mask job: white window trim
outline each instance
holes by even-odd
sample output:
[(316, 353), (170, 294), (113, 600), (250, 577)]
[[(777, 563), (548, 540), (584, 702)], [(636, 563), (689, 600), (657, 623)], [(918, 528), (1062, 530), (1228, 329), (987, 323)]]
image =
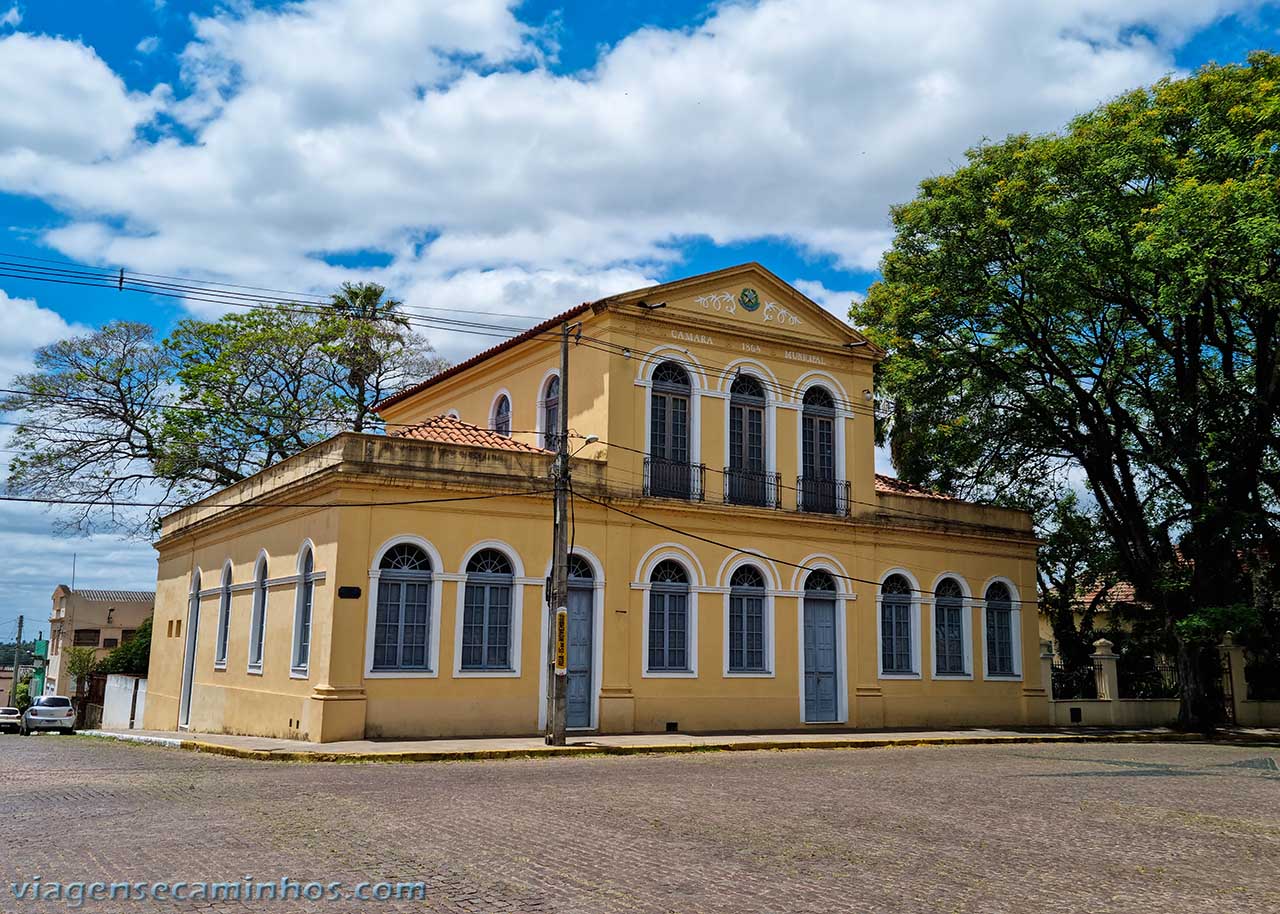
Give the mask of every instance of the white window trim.
[(690, 464), (695, 466), (702, 463), (701, 445), (702, 431), (702, 396), (720, 396), (717, 392), (708, 390), (705, 371), (699, 362), (688, 351), (667, 345), (663, 345), (650, 350), (641, 362), (640, 371), (635, 384), (644, 389), (644, 423), (643, 452), (648, 455), (651, 439), (652, 385), (652, 374), (664, 361), (674, 361), (684, 370), (690, 379)]
[(500, 388), (495, 394), (491, 401), (488, 414), (488, 430), (495, 431), (497, 413), (496, 412), (497, 406), (502, 397), (506, 397), (511, 411), (509, 417), (512, 423), (511, 428), (507, 433), (507, 437), (512, 437), (514, 433), (514, 400), (507, 388)]
[[(642, 593), (641, 667), (641, 678), (664, 679), (694, 679), (698, 677), (698, 594), (706, 590), (714, 590), (705, 586), (705, 574), (700, 563), (694, 555), (684, 547), (674, 543), (663, 543), (650, 548), (641, 559), (637, 573), (638, 579), (631, 584), (629, 588)], [(688, 609), (687, 625), (688, 641), (686, 648), (689, 664), (689, 670), (649, 670), (649, 650), (650, 576), (655, 566), (666, 559), (674, 560), (683, 567), (689, 578)]]
[[(721, 391), (724, 401), (724, 457), (722, 467), (727, 470), (730, 465), (731, 442), (730, 438), (731, 388), (737, 370), (744, 369), (741, 373), (750, 375), (760, 382), (765, 389), (765, 471), (770, 474), (777, 473), (777, 411), (779, 404), (779, 393), (782, 388), (775, 375), (761, 363), (751, 359), (736, 359), (723, 369)], [(782, 492), (774, 492), (774, 498), (780, 498)]]
[(178, 726), (181, 731), (190, 728), (191, 706), (194, 700), (199, 621), (202, 596), (200, 586), (203, 577), (198, 565), (193, 572), (185, 617), (186, 631), (183, 637), (182, 667), (180, 681)]
[[(315, 608), (315, 587), (317, 580), (315, 573), (316, 553), (314, 543), (307, 537), (298, 551), (296, 565), (296, 577), (293, 624), (290, 657), (290, 679), (309, 679), (309, 664), (313, 643)], [(307, 623), (308, 651), (307, 663), (296, 663), (300, 645), (303, 602), (303, 596), (309, 582), (311, 586), (311, 618)], [(303, 575), (304, 557), (310, 552), (312, 563), (312, 574), (308, 577)]]
[[(994, 576), (984, 583), (982, 591), (983, 599), (979, 601), (982, 608), (982, 680), (994, 682), (1021, 682), (1024, 677), (1022, 658), (1022, 632), (1020, 591), (1008, 577)], [(1014, 673), (1009, 675), (993, 674), (988, 673), (986, 638), (987, 608), (985, 597), (988, 587), (997, 582), (1005, 584), (1008, 588), (1012, 599), (1010, 621), (1011, 645)]]
[[(797, 563), (805, 567), (796, 569), (793, 579), (793, 592), (796, 596), (796, 610), (798, 666), (799, 723), (806, 726), (829, 726), (849, 723), (849, 705), (847, 633), (847, 604), (857, 598), (855, 593), (849, 589), (849, 581), (841, 576), (848, 576), (842, 565), (832, 557), (821, 555), (812, 555)], [(806, 716), (806, 700), (804, 642), (803, 634), (804, 618), (804, 580), (808, 573), (815, 570), (822, 570), (834, 575), (836, 587), (837, 692), (837, 712), (835, 721), (807, 721)]]
[[(546, 431), (545, 420), (546, 391), (551, 377), (559, 377), (559, 368), (547, 369), (538, 383), (535, 416), (536, 447), (544, 447)], [(562, 384), (561, 393), (558, 397), (560, 410), (565, 408)]]
[[(225, 671), (227, 667), (227, 656), (230, 650), (230, 640), (229, 633), (231, 621), (233, 604), (233, 565), (229, 559), (224, 563), (218, 591), (218, 615), (214, 649), (214, 663), (213, 667), (215, 671)], [(225, 638), (226, 651), (219, 660), (218, 654), (219, 648), (224, 642)], [(225, 593), (226, 601), (226, 611), (224, 615), (222, 602)]]
[[(793, 387), (797, 398), (790, 407), (796, 409), (796, 476), (802, 476), (804, 472), (803, 447), (803, 398), (810, 387), (821, 386), (827, 389), (837, 403), (834, 412), (834, 462), (837, 469), (837, 480), (851, 481), (853, 474), (846, 457), (846, 422), (854, 417), (854, 413), (845, 405), (849, 402), (843, 388), (835, 378), (824, 372), (811, 372), (800, 377)], [(856, 493), (851, 492), (850, 498), (856, 497)]]
[[(961, 574), (953, 572), (945, 572), (937, 577), (932, 587), (933, 593), (929, 600), (929, 627), (931, 651), (931, 678), (942, 681), (956, 680), (961, 681), (974, 679), (974, 661), (972, 621), (976, 604), (967, 581)], [(962, 653), (965, 673), (937, 673), (936, 614), (936, 592), (939, 585), (944, 578), (952, 578), (958, 582), (962, 591), (961, 611), (962, 619)]]
[[(904, 568), (894, 568), (887, 571), (880, 577), (876, 594), (876, 625), (877, 639), (875, 647), (876, 651), (878, 678), (882, 680), (922, 680), (921, 639), (921, 604), (920, 585), (913, 575)], [(907, 579), (912, 590), (910, 619), (912, 642), (911, 648), (912, 658), (912, 672), (907, 673), (892, 672), (886, 673), (883, 667), (883, 615), (882, 611), (883, 597), (882, 587), (885, 581), (894, 574), (900, 574)]]
[[(605, 582), (603, 565), (594, 553), (582, 546), (574, 545), (573, 554), (580, 556), (592, 567), (593, 579), (593, 615), (592, 692), (590, 726), (585, 728), (568, 728), (572, 730), (597, 730), (599, 726), (599, 705), (602, 686), (604, 606)], [(539, 683), (539, 732), (546, 728), (548, 692), (547, 676), (549, 663), (547, 653), (549, 642), (549, 620), (551, 609), (546, 597), (546, 581), (551, 577), (551, 563), (549, 559), (545, 578), (542, 584), (543, 604), (549, 610), (541, 613), (540, 628)]]
[[(270, 586), (269, 573), (269, 559), (265, 550), (261, 550), (254, 563), (254, 575), (250, 584), (253, 596), (250, 619), (249, 638), (247, 653), (247, 673), (254, 675), (263, 675), (263, 671), (267, 645), (265, 639)], [(257, 662), (253, 660), (254, 647), (259, 638), (255, 636), (255, 632), (261, 632), (261, 649)], [(258, 583), (265, 577), (264, 587), (259, 588)], [(259, 573), (260, 569), (266, 572), (260, 579)]]
[[(722, 629), (722, 674), (725, 679), (763, 679), (776, 678), (775, 632), (776, 628), (775, 617), (776, 613), (775, 598), (779, 589), (777, 571), (771, 562), (750, 554), (740, 554), (723, 562), (719, 573), (720, 589), (723, 594)], [(736, 569), (748, 564), (760, 571), (765, 581), (763, 629), (765, 642), (764, 659), (765, 669), (761, 671), (731, 671), (730, 632), (730, 619), (732, 592), (731, 581)]]
[[(499, 678), (521, 678), (523, 643), (523, 597), (525, 588), (532, 585), (544, 586), (544, 580), (526, 578), (519, 552), (506, 542), (497, 540), (485, 540), (472, 545), (462, 558), (455, 583), (456, 597), (455, 604), (453, 678), (474, 679)], [(465, 569), (472, 558), (483, 549), (494, 549), (504, 554), (513, 567), (510, 613), (510, 652), (511, 668), (504, 670), (468, 670), (462, 668), (463, 624), (467, 573)]]
[[(440, 627), (442, 598), (441, 571), (443, 563), (438, 550), (426, 539), (412, 535), (398, 535), (384, 542), (374, 553), (370, 568), (367, 607), (364, 679), (421, 679), (438, 677)], [(432, 564), (432, 574), (428, 623), (429, 637), (427, 670), (374, 670), (373, 665), (376, 621), (378, 584), (381, 570), (379, 566), (386, 552), (394, 546), (403, 543), (416, 545), (426, 552)]]

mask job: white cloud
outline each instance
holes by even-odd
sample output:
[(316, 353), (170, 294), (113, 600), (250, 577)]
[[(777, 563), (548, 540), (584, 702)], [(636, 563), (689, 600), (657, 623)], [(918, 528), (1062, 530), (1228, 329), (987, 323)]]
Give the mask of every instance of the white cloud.
[(837, 291), (826, 288), (824, 284), (816, 281), (801, 279), (791, 280), (792, 285), (815, 302), (842, 320), (847, 320), (850, 307), (855, 300), (862, 300), (863, 294), (857, 291)]
[(140, 53), (145, 55), (149, 55), (153, 53), (158, 49), (160, 42), (159, 36), (152, 35), (144, 38), (138, 42), (135, 49)]
[[(0, 553), (6, 557), (0, 572), (0, 591), (6, 594), (0, 613), (0, 640), (12, 637), (11, 624), (20, 612), (26, 616), (26, 632), (32, 635), (45, 630), (50, 596), (57, 583), (70, 581), (72, 553), (78, 554), (77, 586), (129, 589), (153, 589), (155, 577), (155, 558), (151, 547), (115, 536), (57, 537), (51, 535), (53, 519), (43, 506), (23, 503), (1, 503), (0, 508)], [(70, 322), (31, 299), (10, 297), (0, 289), (0, 387), (7, 387), (15, 375), (31, 369), (34, 350), (60, 339), (86, 332), (87, 328)], [(0, 454), (0, 491), (4, 485), (10, 453)], [(0, 427), (0, 447), (7, 448), (10, 427)]]
[(0, 186), (12, 191), (23, 192), (22, 176), (41, 169), (86, 167), (103, 156), (122, 153), (132, 140), (136, 129), (155, 114), (163, 89), (149, 97), (128, 91), (120, 78), (89, 48), (78, 42), (16, 32), (0, 39), (0, 109)]
[(80, 332), (85, 332), (85, 328), (68, 322), (53, 310), (41, 307), (35, 300), (11, 297), (0, 288), (0, 386), (6, 386), (14, 376), (31, 368), (34, 351), (40, 347)]
[(16, 2), (8, 11), (0, 15), (0, 27), (7, 26), (15, 28), (22, 22), (22, 14)]
[[(1052, 129), (1112, 95), (1174, 69), (1173, 52), (1187, 37), (1248, 0), (976, 0), (962, 5), (938, 0), (777, 0), (724, 4), (693, 30), (642, 29), (605, 51), (590, 72), (559, 76), (539, 65), (544, 39), (517, 21), (514, 0), (360, 3), (355, 0), (311, 0), (273, 9), (234, 7), (196, 21), (196, 39), (182, 53), (185, 88), (166, 110), (196, 130), (196, 142), (130, 140), (160, 102), (130, 94), (89, 50), (72, 42), (29, 38), (65, 67), (37, 69), (7, 88), (18, 112), (53, 112), (6, 133), (0, 119), (0, 189), (20, 190), (53, 201), (74, 217), (47, 240), (68, 255), (161, 272), (194, 273), (282, 287), (325, 288), (353, 274), (318, 260), (319, 253), (375, 249), (394, 255), (386, 270), (364, 271), (414, 303), (511, 310), (509, 288), (533, 290), (517, 297), (550, 310), (574, 303), (555, 299), (565, 288), (617, 291), (674, 257), (673, 239), (700, 233), (722, 243), (778, 235), (852, 269), (872, 269), (889, 241), (888, 206), (911, 197), (919, 178), (953, 168), (981, 138)], [(114, 112), (106, 140), (94, 125), (101, 94)], [(830, 308), (844, 310), (846, 292), (817, 290)]]

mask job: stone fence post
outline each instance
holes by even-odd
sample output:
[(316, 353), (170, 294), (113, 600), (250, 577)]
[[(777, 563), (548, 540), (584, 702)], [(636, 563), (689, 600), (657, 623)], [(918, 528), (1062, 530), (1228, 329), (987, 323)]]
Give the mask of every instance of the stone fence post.
[(1226, 666), (1224, 670), (1224, 685), (1229, 692), (1233, 703), (1232, 716), (1238, 726), (1256, 725), (1254, 721), (1241, 719), (1250, 715), (1240, 713), (1246, 708), (1242, 705), (1247, 699), (1247, 680), (1245, 674), (1245, 656), (1243, 647), (1235, 643), (1233, 631), (1225, 632), (1220, 651)]
[(1054, 700), (1052, 668), (1053, 660), (1053, 646), (1051, 641), (1044, 640), (1040, 641), (1040, 662), (1042, 686), (1046, 691), (1050, 701)]
[(1090, 656), (1094, 663), (1098, 700), (1114, 701), (1119, 699), (1117, 662), (1119, 657), (1113, 652), (1113, 643), (1105, 638), (1100, 638), (1094, 642), (1095, 652)]

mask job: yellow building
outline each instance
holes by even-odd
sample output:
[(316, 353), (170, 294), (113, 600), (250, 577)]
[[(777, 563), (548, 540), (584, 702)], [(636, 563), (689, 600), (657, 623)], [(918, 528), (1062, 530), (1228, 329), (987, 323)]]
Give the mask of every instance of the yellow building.
[[(389, 435), (339, 435), (165, 519), (158, 542), (159, 572), (146, 727), (331, 739), (532, 734), (545, 725), (547, 597), (552, 541), (550, 471), (558, 411), (568, 410), (574, 487), (568, 685), (570, 727), (601, 732), (1044, 724), (1049, 714), (1038, 661), (1034, 539), (1027, 514), (936, 497), (875, 474), (871, 388), (879, 349), (759, 265), (749, 264), (579, 305), (380, 404)], [(558, 378), (560, 328), (574, 326), (568, 385)]]

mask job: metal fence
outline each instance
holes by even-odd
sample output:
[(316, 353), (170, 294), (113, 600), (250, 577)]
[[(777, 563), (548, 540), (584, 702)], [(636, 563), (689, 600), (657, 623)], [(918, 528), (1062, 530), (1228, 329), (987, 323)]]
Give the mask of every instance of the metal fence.
[(1258, 701), (1271, 701), (1280, 700), (1280, 655), (1255, 653), (1248, 650), (1245, 654), (1244, 674), (1247, 690), (1246, 699)]
[(702, 464), (695, 464), (656, 457), (646, 456), (644, 462), (644, 495), (699, 501), (704, 499), (706, 467)]
[(849, 515), (850, 495), (850, 483), (846, 480), (842, 480), (808, 476), (800, 476), (797, 480), (797, 508), (805, 512), (845, 516)]
[(1166, 657), (1138, 657), (1122, 656), (1117, 664), (1117, 675), (1119, 699), (1173, 699), (1179, 696), (1179, 676), (1176, 662)]
[(1085, 700), (1098, 698), (1097, 677), (1095, 670), (1098, 665), (1094, 662), (1078, 665), (1067, 665), (1061, 657), (1055, 657), (1052, 664), (1052, 698), (1056, 700)]
[(723, 473), (724, 495), (724, 502), (728, 504), (775, 508), (780, 507), (779, 497), (780, 481), (780, 474), (731, 467)]

